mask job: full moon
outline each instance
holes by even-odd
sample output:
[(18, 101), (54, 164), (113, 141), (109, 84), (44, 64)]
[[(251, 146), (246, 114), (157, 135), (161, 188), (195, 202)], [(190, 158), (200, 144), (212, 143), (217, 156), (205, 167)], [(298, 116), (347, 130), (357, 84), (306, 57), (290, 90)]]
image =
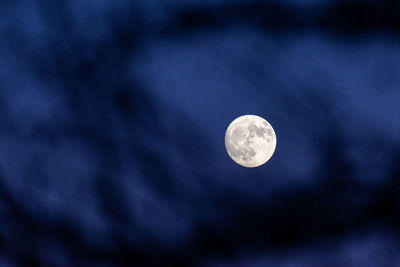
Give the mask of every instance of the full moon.
[(227, 128), (225, 136), (225, 144), (227, 152), (231, 159), (241, 166), (249, 168), (259, 167), (267, 162), (273, 156), (276, 146), (276, 137), (275, 132), (271, 125), (264, 119), (258, 116), (252, 115), (244, 115), (234, 120)]

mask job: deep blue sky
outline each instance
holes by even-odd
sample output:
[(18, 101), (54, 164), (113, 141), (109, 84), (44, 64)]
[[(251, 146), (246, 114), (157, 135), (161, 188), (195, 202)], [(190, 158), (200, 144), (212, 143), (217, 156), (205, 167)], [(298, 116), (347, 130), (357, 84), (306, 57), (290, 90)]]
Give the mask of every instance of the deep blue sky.
[[(278, 266), (400, 266), (400, 216), (400, 73), (399, 4), (395, 1), (289, 1), (247, 1), (243, 0), (183, 1), (164, 0), (116, 1), (64, 1), (27, 0), (0, 2), (0, 266), (197, 266), (201, 267)], [(229, 159), (224, 146), (225, 129), (234, 118), (246, 114), (256, 114), (268, 120), (276, 131), (278, 143), (275, 154), (266, 165), (255, 169), (242, 168)]]

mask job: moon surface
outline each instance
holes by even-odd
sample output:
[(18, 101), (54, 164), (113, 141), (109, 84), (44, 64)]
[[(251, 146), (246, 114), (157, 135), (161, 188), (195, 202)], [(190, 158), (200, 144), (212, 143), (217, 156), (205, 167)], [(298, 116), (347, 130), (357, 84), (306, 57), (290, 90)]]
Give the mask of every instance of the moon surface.
[(249, 168), (259, 167), (267, 162), (273, 156), (276, 146), (276, 135), (274, 130), (270, 124), (264, 119), (258, 116), (252, 115), (246, 115), (236, 118), (228, 127), (225, 136), (225, 144), (227, 152), (231, 159), (241, 166)]

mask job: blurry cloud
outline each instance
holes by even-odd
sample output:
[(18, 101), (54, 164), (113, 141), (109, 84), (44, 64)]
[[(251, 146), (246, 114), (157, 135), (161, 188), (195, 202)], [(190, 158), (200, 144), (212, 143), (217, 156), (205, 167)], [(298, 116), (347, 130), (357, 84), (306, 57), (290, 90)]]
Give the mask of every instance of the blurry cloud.
[(218, 259), (212, 260), (200, 266), (227, 267), (242, 266), (280, 266), (284, 267), (305, 266), (365, 266), (369, 267), (378, 266), (395, 266), (399, 264), (400, 258), (393, 256), (399, 245), (397, 241), (393, 239), (388, 234), (372, 232), (360, 234), (347, 238), (342, 241), (334, 240), (329, 244), (318, 244), (304, 248), (295, 248), (289, 251), (277, 252), (270, 252), (267, 250), (263, 252), (246, 252), (234, 259)]

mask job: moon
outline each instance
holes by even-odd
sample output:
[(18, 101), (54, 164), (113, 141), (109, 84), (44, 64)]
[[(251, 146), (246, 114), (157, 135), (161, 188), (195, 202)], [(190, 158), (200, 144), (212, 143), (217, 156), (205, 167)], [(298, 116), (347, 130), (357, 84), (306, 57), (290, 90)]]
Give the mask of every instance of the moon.
[(264, 119), (258, 116), (252, 115), (244, 115), (234, 120), (228, 127), (225, 134), (225, 146), (228, 154), (231, 159), (238, 164), (244, 167), (251, 168), (258, 167), (266, 163), (272, 156), (275, 150), (277, 141), (275, 132), (271, 125)]

